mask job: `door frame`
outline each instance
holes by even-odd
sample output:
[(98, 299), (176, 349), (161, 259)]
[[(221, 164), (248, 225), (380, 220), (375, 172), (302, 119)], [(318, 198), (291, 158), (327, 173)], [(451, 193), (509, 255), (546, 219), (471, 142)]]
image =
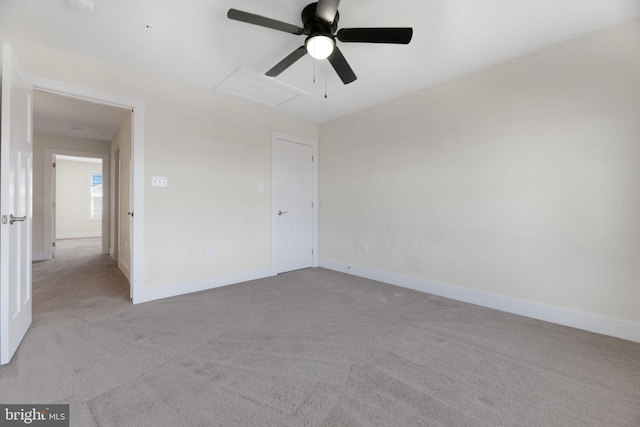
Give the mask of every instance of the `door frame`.
[(131, 220), (130, 236), (131, 248), (131, 270), (130, 297), (133, 304), (140, 302), (144, 292), (144, 273), (143, 269), (144, 261), (144, 160), (145, 116), (146, 102), (142, 100), (44, 77), (35, 75), (31, 75), (35, 90), (39, 90), (90, 102), (130, 109), (132, 113), (131, 130), (131, 158), (132, 178), (130, 182), (132, 205), (135, 221)]
[(313, 202), (312, 217), (312, 242), (313, 248), (312, 267), (318, 267), (319, 263), (318, 238), (318, 161), (318, 142), (276, 132), (272, 132), (271, 136), (272, 142), (272, 172), (271, 176), (272, 180), (271, 187), (272, 198), (271, 209), (272, 226), (271, 241), (272, 250), (271, 265), (272, 275), (277, 275), (276, 256), (276, 246), (277, 214), (275, 210), (278, 198), (276, 181), (275, 164), (275, 159), (276, 141), (279, 140), (292, 143), (309, 146), (312, 148), (313, 157), (312, 168), (312, 198)]
[[(44, 150), (44, 174), (45, 178), (52, 177), (55, 171), (52, 165), (52, 161), (56, 155), (60, 155), (87, 158), (100, 159), (103, 161), (101, 166), (103, 178), (103, 216), (101, 222), (101, 248), (103, 254), (108, 254), (111, 241), (109, 233), (111, 209), (108, 195), (110, 191), (110, 168), (109, 155), (104, 154), (48, 148)], [(53, 210), (53, 205), (57, 191), (55, 187), (56, 183), (56, 179), (51, 179), (51, 184), (45, 186), (44, 197), (44, 216), (45, 220), (44, 231), (44, 240), (46, 249), (43, 255), (44, 259), (52, 259), (53, 251), (52, 246), (46, 242), (55, 242), (55, 229), (54, 225), (55, 217)]]
[(120, 200), (120, 148), (119, 146), (114, 150), (111, 161), (111, 164), (113, 188), (111, 188), (111, 196), (110, 217), (111, 221), (110, 236), (110, 255), (113, 260), (117, 262), (119, 255), (119, 243), (120, 221), (121, 219), (119, 214), (121, 201)]

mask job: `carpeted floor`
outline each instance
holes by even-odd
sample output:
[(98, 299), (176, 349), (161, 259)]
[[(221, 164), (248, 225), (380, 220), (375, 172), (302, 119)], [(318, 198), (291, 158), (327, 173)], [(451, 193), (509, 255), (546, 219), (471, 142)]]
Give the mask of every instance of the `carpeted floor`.
[(308, 269), (204, 292), (133, 306), (128, 301), (128, 284), (109, 257), (99, 254), (99, 241), (62, 241), (55, 260), (34, 263), (34, 323), (11, 363), (0, 368), (0, 403), (71, 403), (71, 426), (512, 426), (640, 426), (640, 344), (525, 318), (321, 269)]

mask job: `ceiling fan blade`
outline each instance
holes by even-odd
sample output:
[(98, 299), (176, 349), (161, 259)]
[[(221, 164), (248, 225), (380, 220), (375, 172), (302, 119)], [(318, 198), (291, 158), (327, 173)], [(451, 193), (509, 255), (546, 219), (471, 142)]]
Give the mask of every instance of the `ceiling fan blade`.
[(307, 51), (305, 46), (301, 46), (286, 57), (266, 73), (267, 76), (273, 77), (277, 76), (305, 55)]
[(337, 12), (340, 0), (319, 0), (317, 4), (316, 13), (316, 17), (328, 23), (333, 23)]
[(413, 33), (413, 28), (343, 28), (338, 31), (336, 35), (341, 42), (352, 42), (375, 43), (407, 44), (411, 41)]
[(248, 23), (285, 32), (297, 35), (301, 35), (304, 34), (304, 29), (294, 25), (268, 18), (258, 15), (234, 9), (229, 9), (227, 16), (230, 19)]
[(344, 84), (348, 84), (356, 80), (357, 78), (355, 74), (342, 54), (338, 47), (336, 46), (332, 54), (327, 58), (343, 82)]

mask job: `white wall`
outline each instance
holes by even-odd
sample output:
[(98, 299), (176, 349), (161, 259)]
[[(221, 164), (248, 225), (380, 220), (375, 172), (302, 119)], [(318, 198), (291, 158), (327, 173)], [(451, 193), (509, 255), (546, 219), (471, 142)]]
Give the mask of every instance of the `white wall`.
[[(318, 126), (282, 116), (276, 112), (225, 99), (208, 92), (193, 90), (33, 43), (0, 35), (1, 40), (11, 43), (24, 66), (29, 73), (140, 99), (146, 101), (144, 160), (145, 187), (144, 200), (144, 284), (146, 288), (171, 287), (175, 289), (193, 289), (190, 284), (225, 283), (228, 278), (242, 277), (246, 273), (271, 271), (271, 135), (273, 131), (312, 140), (318, 140)], [(150, 186), (152, 176), (166, 176), (170, 182), (168, 188), (154, 188)], [(216, 259), (208, 262), (205, 253), (210, 249), (215, 251)], [(265, 183), (265, 193), (258, 192), (258, 183)]]
[(56, 239), (100, 237), (102, 233), (102, 220), (90, 219), (90, 194), (89, 189), (90, 173), (102, 174), (102, 163), (63, 160), (59, 159), (56, 162), (56, 185), (57, 189), (56, 196)]
[(45, 217), (45, 186), (50, 184), (51, 177), (45, 176), (45, 150), (49, 150), (71, 152), (82, 152), (100, 154), (109, 154), (109, 143), (90, 139), (78, 138), (35, 132), (33, 138), (34, 142), (33, 157), (33, 229), (32, 233), (33, 247), (33, 259), (44, 259), (44, 255), (51, 249), (47, 247), (52, 242), (45, 242), (45, 221), (49, 219)]
[[(635, 20), (480, 71), (321, 126), (320, 155), (320, 253), (324, 265), (361, 271), (442, 289), (451, 294), (481, 295), (488, 301), (522, 301), (564, 309), (563, 316), (575, 312), (631, 323), (640, 341), (640, 181), (640, 20)], [(363, 254), (362, 244), (369, 244), (369, 254)]]

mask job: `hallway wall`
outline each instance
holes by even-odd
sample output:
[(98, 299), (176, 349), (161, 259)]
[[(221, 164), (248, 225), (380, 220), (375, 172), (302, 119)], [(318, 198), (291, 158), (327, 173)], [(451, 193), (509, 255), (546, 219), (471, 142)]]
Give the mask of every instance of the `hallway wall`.
[(56, 218), (55, 239), (68, 239), (98, 237), (102, 236), (102, 219), (91, 218), (92, 204), (90, 190), (90, 178), (92, 173), (102, 174), (102, 163), (93, 161), (68, 160), (56, 159)]

